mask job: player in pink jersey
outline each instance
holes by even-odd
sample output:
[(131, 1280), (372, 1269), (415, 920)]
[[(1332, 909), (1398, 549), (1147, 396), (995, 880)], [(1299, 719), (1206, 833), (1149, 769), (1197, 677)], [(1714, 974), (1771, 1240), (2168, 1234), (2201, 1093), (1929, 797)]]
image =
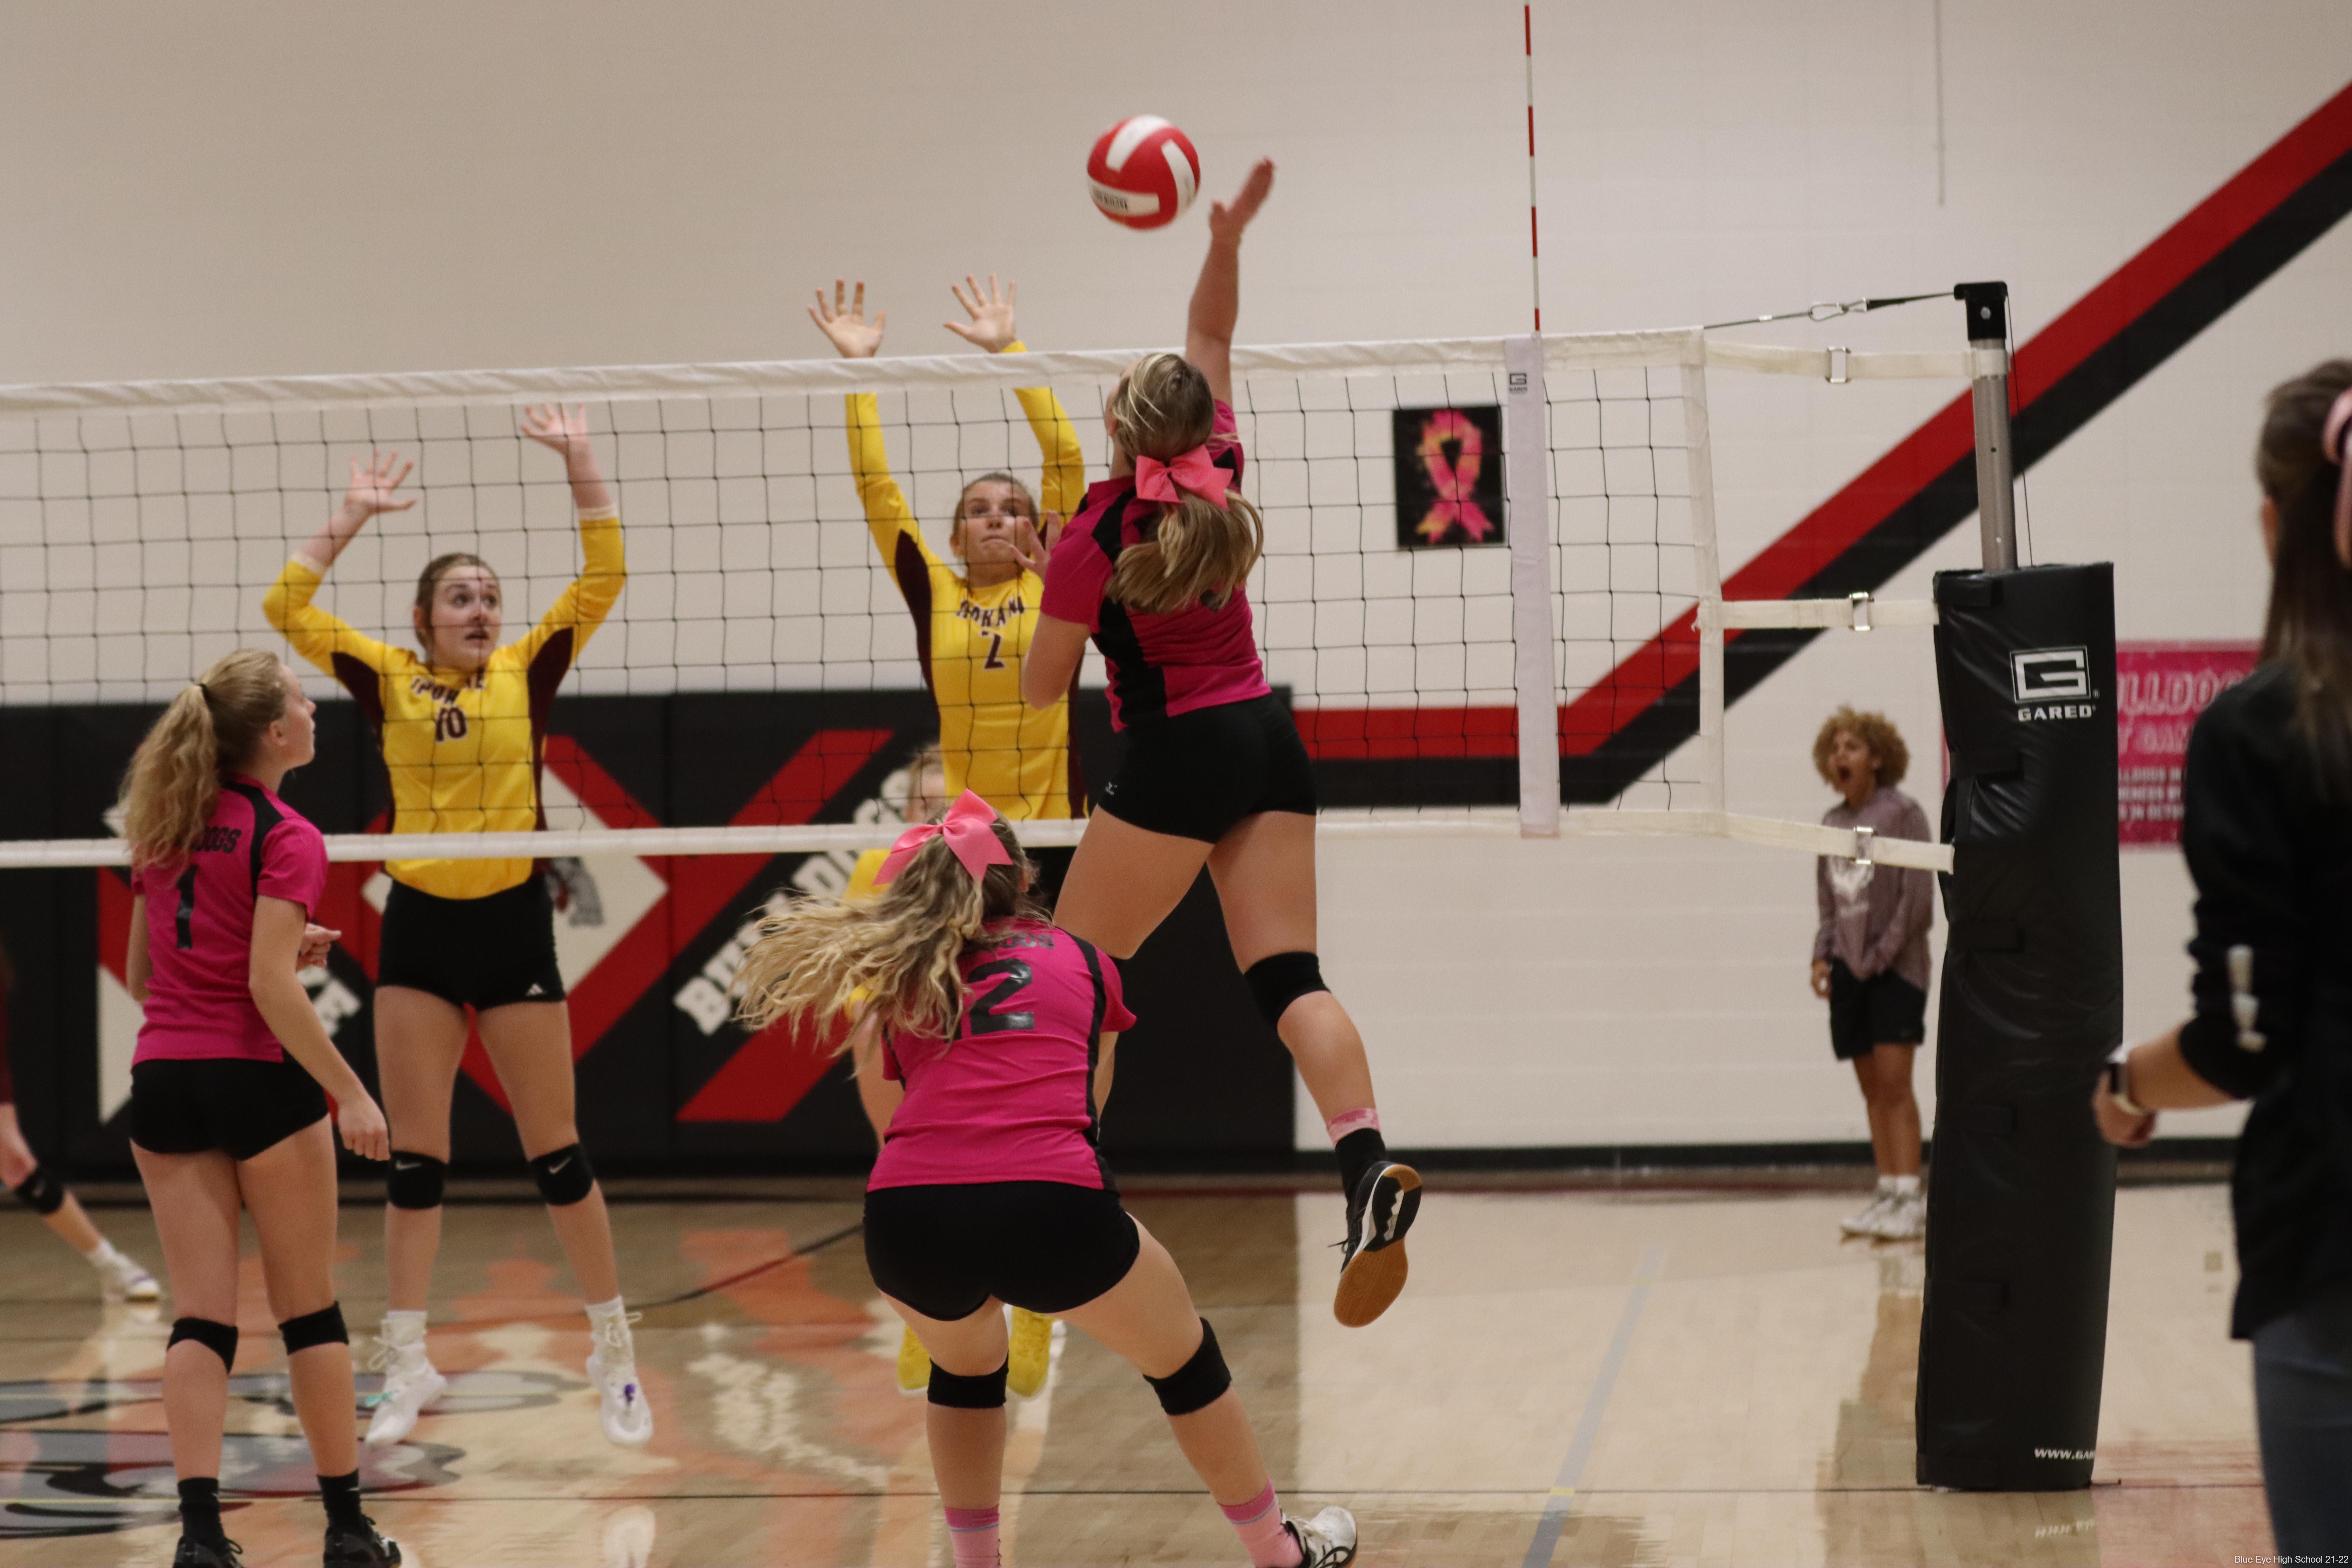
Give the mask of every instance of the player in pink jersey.
[[(1418, 1213), (1421, 1177), (1387, 1156), (1363, 1042), (1347, 1012), (1324, 984), (1316, 951), (1315, 777), (1292, 717), (1264, 679), (1244, 584), (1264, 542), (1259, 515), (1238, 490), (1244, 461), (1231, 402), (1231, 347), (1237, 315), (1239, 241), (1273, 184), (1274, 164), (1261, 160), (1233, 204), (1213, 204), (1210, 248), (1190, 304), (1184, 354), (1150, 353), (1131, 366), (1105, 405), (1113, 460), (1045, 562), (1041, 620), (1022, 670), (1025, 700), (1042, 707), (1068, 689), (1090, 636), (1108, 665), (1114, 721), (1129, 742), (1119, 768), (1098, 799), (1055, 909), (1059, 923), (1122, 959), (1133, 955), (1208, 866), (1224, 910), (1231, 945), (1259, 1007), (1288, 1048), (1334, 1142), (1348, 1211), (1335, 1316), (1349, 1327), (1370, 1322), (1394, 1300), (1407, 1279), (1404, 1237)], [(1043, 554), (1033, 530), (1022, 549)]]
[(105, 1300), (154, 1302), (161, 1293), (154, 1278), (100, 1233), (87, 1213), (57, 1175), (42, 1164), (26, 1142), (19, 1126), (8, 1058), (10, 998), (15, 979), (7, 952), (0, 949), (0, 1182), (40, 1216), (50, 1230), (85, 1257), (98, 1275)]
[(293, 1402), (314, 1458), (327, 1514), (325, 1568), (388, 1568), (403, 1558), (361, 1510), (352, 1355), (333, 1280), (338, 1191), (327, 1094), (334, 1096), (344, 1143), (362, 1158), (385, 1160), (390, 1145), (383, 1114), (332, 1044), (297, 975), (328, 868), (322, 836), (275, 793), (285, 775), (314, 754), (313, 708), (290, 670), (268, 652), (243, 650), (224, 657), (176, 698), (142, 742), (124, 782), (122, 805), (133, 870), (134, 900), (126, 965), (130, 991), (146, 1010), (131, 1067), (131, 1144), (152, 1207), (178, 1312), (168, 1343), (163, 1393), (184, 1523), (173, 1568), (235, 1568), (240, 1549), (223, 1533), (217, 1481), (229, 1377), (236, 1356), (239, 1210), (251, 1214), (259, 1237), (267, 1295), (286, 1349)]
[(1125, 1212), (1097, 1146), (1098, 1117), (1118, 1032), (1136, 1021), (1123, 1005), (1117, 965), (1089, 943), (1050, 923), (1028, 896), (1034, 871), (1007, 824), (969, 790), (938, 820), (903, 834), (877, 874), (878, 896), (848, 905), (797, 900), (768, 920), (739, 972), (747, 1022), (812, 1026), (833, 1018), (860, 992), (888, 1074), (906, 1086), (868, 1184), (864, 1221), (867, 1264), (877, 1287), (931, 1352), (928, 1443), (960, 1568), (996, 1563), (1008, 1348), (1004, 1303), (1065, 1318), (1137, 1366), (1155, 1390), (1179, 1443), (1261, 1568), (1345, 1564), (1355, 1556), (1355, 1524), (1344, 1510), (1328, 1509), (1308, 1522), (1286, 1518), (1215, 1339), (1167, 1251)]

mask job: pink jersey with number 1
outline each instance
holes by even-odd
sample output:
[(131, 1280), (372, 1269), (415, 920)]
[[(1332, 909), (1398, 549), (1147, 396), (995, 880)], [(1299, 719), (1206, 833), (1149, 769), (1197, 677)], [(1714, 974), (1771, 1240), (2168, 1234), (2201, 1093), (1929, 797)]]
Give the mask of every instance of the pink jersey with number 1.
[(322, 837), (315, 826), (259, 783), (241, 777), (226, 780), (195, 850), (179, 869), (145, 868), (134, 878), (134, 892), (143, 897), (152, 977), (132, 1064), (157, 1058), (241, 1058), (269, 1061), (284, 1060), (284, 1051), (252, 1000), (249, 985), (251, 942), (257, 900), (273, 896), (313, 911), (324, 887), (328, 863)]
[(1123, 1005), (1118, 972), (1109, 956), (1043, 921), (1010, 921), (996, 923), (960, 961), (971, 997), (952, 1040), (885, 1034), (884, 1070), (907, 1087), (869, 1179), (869, 1188), (1044, 1180), (1100, 1190), (1113, 1186), (1097, 1150), (1097, 1113), (1091, 1089), (1098, 1035), (1126, 1029), (1137, 1021)]

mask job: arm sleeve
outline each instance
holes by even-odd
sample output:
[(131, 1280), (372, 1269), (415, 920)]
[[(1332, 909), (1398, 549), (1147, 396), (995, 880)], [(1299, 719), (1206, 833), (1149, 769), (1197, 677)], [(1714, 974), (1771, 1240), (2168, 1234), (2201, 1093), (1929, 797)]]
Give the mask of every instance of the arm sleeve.
[(1106, 1003), (1101, 1027), (1104, 1032), (1121, 1032), (1134, 1026), (1139, 1020), (1126, 1005), (1123, 999), (1123, 980), (1116, 962), (1108, 953), (1098, 951)]
[(851, 394), (845, 398), (847, 442), (851, 470), (874, 542), (887, 566), (898, 571), (902, 541), (911, 542), (927, 569), (940, 564), (923, 538), (919, 524), (890, 469), (875, 395)]
[(625, 560), (620, 522), (615, 512), (582, 513), (578, 519), (583, 562), (582, 574), (570, 584), (532, 631), (515, 647), (520, 658), (526, 663), (557, 633), (568, 629), (575, 633), (572, 652), (574, 659), (615, 605), (625, 584)]
[[(2183, 849), (2198, 891), (2192, 941), (2194, 1016), (2181, 1030), (2181, 1049), (2190, 1068), (2216, 1088), (2243, 1100), (2260, 1092), (2303, 1047), (2302, 999), (2309, 983), (2309, 932), (2295, 900), (2299, 853), (2286, 807), (2285, 784), (2308, 763), (2287, 754), (2283, 734), (2266, 735), (2246, 703), (2223, 700), (2210, 708), (2193, 731), (2184, 770)], [(2228, 952), (2241, 945), (2252, 949), (2252, 990), (2259, 1000), (2256, 1027), (2267, 1037), (2261, 1052), (2242, 1049), (2233, 1010)]]
[[(1934, 874), (1921, 869), (1882, 867), (1880, 874), (1893, 873), (1897, 878), (1897, 900), (1887, 926), (1868, 955), (1873, 973), (1890, 969), (1906, 945), (1927, 933), (1932, 921)], [(1889, 836), (1917, 841), (1929, 840), (1924, 811), (1915, 803), (1908, 806)]]
[(1073, 529), (1065, 532), (1052, 554), (1040, 605), (1041, 614), (1083, 626), (1090, 634), (1099, 630), (1101, 598), (1112, 577), (1112, 564), (1088, 531)]
[(311, 603), (324, 574), (302, 557), (290, 558), (263, 598), (263, 611), (268, 621), (285, 637), (298, 655), (326, 674), (337, 675), (333, 659), (339, 655), (354, 658), (380, 675), (389, 669), (394, 650)]
[(274, 826), (264, 847), (262, 867), (257, 886), (257, 895), (273, 897), (299, 905), (308, 915), (315, 911), (324, 889), (328, 866), (322, 834), (314, 825), (301, 819), (287, 818)]
[[(1016, 389), (1015, 393), (1039, 446), (1043, 458), (1040, 495), (1041, 509), (1059, 514), (1066, 521), (1073, 517), (1083, 500), (1086, 485), (1084, 459), (1076, 429), (1054, 392), (1047, 387)], [(1024, 352), (1024, 345), (1016, 342), (1003, 351), (1008, 353)]]

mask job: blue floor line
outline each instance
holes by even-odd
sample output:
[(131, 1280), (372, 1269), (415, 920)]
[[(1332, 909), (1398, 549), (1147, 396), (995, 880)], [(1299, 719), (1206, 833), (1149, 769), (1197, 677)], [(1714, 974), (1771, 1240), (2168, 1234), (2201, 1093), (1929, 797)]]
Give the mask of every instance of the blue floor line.
[(1666, 1248), (1658, 1243), (1644, 1251), (1614, 1334), (1601, 1362), (1572, 1440), (1538, 1522), (1522, 1568), (1547, 1568), (1554, 1553), (1592, 1448), (1651, 1287), (1662, 1274)]

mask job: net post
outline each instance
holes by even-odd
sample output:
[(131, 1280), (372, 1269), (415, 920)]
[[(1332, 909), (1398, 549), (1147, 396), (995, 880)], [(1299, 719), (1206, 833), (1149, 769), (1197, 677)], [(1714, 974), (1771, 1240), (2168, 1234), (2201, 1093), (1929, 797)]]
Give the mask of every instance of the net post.
[[(1681, 368), (1696, 590), (1701, 605), (1721, 603), (1722, 592), (1714, 503), (1704, 342), (1694, 360)], [(1720, 616), (1699, 616), (1699, 743), (1704, 778), (1698, 809), (1718, 813), (1727, 809), (1725, 738), (1726, 680), (1725, 661), (1726, 632)]]
[(2000, 353), (1999, 361), (1981, 361), (1970, 383), (1983, 566), (1987, 570), (2013, 569), (2018, 563), (2013, 491), (2013, 460), (2009, 402), (2008, 326), (2008, 290), (2005, 281), (1958, 284), (1954, 293), (1964, 304), (1970, 349)]
[(1544, 343), (1540, 333), (1505, 339), (1506, 401), (1506, 514), (1511, 560), (1520, 833), (1524, 837), (1557, 837), (1560, 830), (1560, 789), (1555, 661), (1550, 505), (1548, 469), (1549, 413), (1544, 370)]

